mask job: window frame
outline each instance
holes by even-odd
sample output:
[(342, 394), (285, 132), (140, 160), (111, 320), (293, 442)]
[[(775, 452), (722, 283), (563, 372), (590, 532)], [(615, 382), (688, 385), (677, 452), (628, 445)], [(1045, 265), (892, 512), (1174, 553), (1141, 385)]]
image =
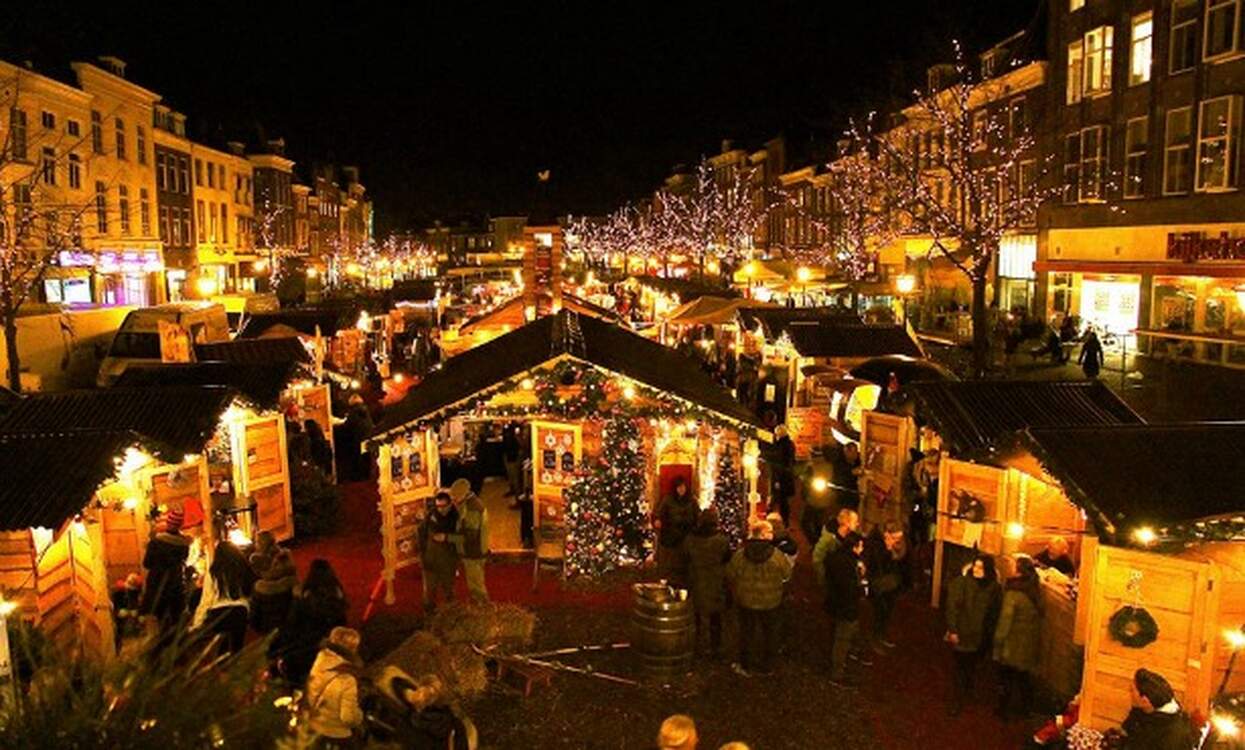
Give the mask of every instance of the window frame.
[[(1082, 98), (1092, 98), (1110, 94), (1113, 86), (1113, 25), (1102, 25), (1086, 31), (1084, 35)], [(1090, 40), (1097, 37), (1101, 43), (1097, 50), (1091, 51)], [(1097, 86), (1090, 85), (1093, 74), (1097, 73)], [(1096, 59), (1098, 64), (1091, 64)]]
[[(1061, 201), (1065, 204), (1072, 205), (1079, 203), (1081, 151), (1081, 135), (1079, 130), (1064, 134), (1064, 160), (1063, 181)], [(1069, 158), (1073, 151), (1074, 144), (1076, 159)]]
[[(1124, 171), (1122, 193), (1123, 199), (1133, 199), (1144, 198), (1146, 194), (1146, 173), (1149, 150), (1149, 115), (1140, 116), (1126, 121), (1125, 138)], [(1136, 150), (1137, 143), (1134, 137), (1134, 123), (1141, 123), (1141, 131), (1145, 140), (1141, 143), (1142, 147), (1141, 151)], [(1135, 161), (1140, 161), (1139, 166), (1134, 167)]]
[(1084, 99), (1083, 82), (1085, 65), (1084, 46), (1084, 39), (1078, 39), (1068, 44), (1065, 71), (1067, 77), (1065, 103), (1069, 105), (1076, 104)]
[[(1129, 86), (1135, 86), (1150, 82), (1152, 78), (1153, 67), (1154, 17), (1153, 10), (1131, 16), (1129, 32), (1129, 65), (1128, 78)], [(1138, 48), (1141, 43), (1145, 46), (1147, 61), (1144, 71), (1139, 77), (1136, 69)], [(1137, 30), (1140, 25), (1149, 23), (1149, 31), (1143, 39), (1137, 39)]]
[(47, 110), (41, 110), (41, 125), (44, 130), (52, 130), (56, 129), (56, 114)]
[(136, 152), (137, 162), (141, 165), (147, 165), (146, 146), (146, 133), (145, 128), (141, 125), (136, 125)]
[[(1173, 0), (1170, 10), (1168, 37), (1168, 75), (1175, 75), (1187, 72), (1195, 69), (1198, 63), (1202, 46), (1201, 41), (1198, 36), (1196, 27), (1201, 18), (1201, 13), (1195, 13), (1188, 20), (1177, 22), (1177, 14), (1180, 9), (1180, 2), (1186, 2), (1195, 7), (1199, 6), (1200, 0)], [(1175, 53), (1178, 39), (1185, 39), (1187, 35), (1191, 35), (1192, 47), (1189, 63), (1186, 67), (1179, 68), (1175, 67), (1178, 57)], [(1187, 40), (1185, 46), (1190, 46)]]
[(107, 201), (107, 187), (105, 182), (96, 180), (95, 185), (95, 194), (96, 228), (98, 233), (105, 236), (108, 232)]
[[(1110, 127), (1106, 125), (1096, 125), (1082, 128), (1080, 132), (1081, 143), (1080, 180), (1078, 191), (1078, 203), (1100, 203), (1106, 200), (1106, 170), (1109, 165)], [(1097, 155), (1090, 157), (1086, 156), (1086, 139), (1089, 134), (1096, 134), (1097, 140)], [(1094, 194), (1090, 196), (1085, 188), (1091, 165), (1095, 176), (1096, 185)]]
[(52, 187), (57, 187), (56, 151), (54, 147), (50, 146), (42, 146), (40, 153), (40, 178), (43, 184)]
[[(1193, 152), (1195, 142), (1194, 131), (1193, 106), (1171, 108), (1165, 113), (1164, 124), (1163, 153), (1163, 179), (1161, 193), (1165, 196), (1187, 195), (1192, 190), (1194, 178), (1192, 166)], [(1184, 150), (1187, 154), (1186, 165), (1188, 172), (1188, 184), (1181, 189), (1169, 190), (1171, 158), (1172, 152)], [(1173, 145), (1171, 141), (1172, 118), (1182, 113), (1187, 114), (1187, 134), (1185, 143)]]
[[(1240, 56), (1243, 52), (1242, 27), (1242, 0), (1206, 0), (1205, 7), (1202, 17), (1203, 24), (1202, 35), (1202, 61), (1207, 62), (1220, 62)], [(1213, 11), (1221, 11), (1230, 7), (1234, 16), (1230, 47), (1222, 51), (1214, 53), (1210, 53), (1211, 31), (1211, 15)]]
[[(1195, 142), (1193, 191), (1197, 193), (1215, 193), (1235, 190), (1238, 175), (1236, 165), (1239, 147), (1241, 108), (1241, 95), (1226, 95), (1203, 100), (1199, 103)], [(1206, 159), (1203, 154), (1204, 143), (1222, 142), (1223, 180), (1222, 184), (1206, 186), (1202, 184), (1203, 170)], [(1227, 114), (1224, 133), (1204, 138), (1203, 132), (1207, 124), (1206, 107), (1211, 105), (1227, 100)]]
[(130, 235), (131, 229), (131, 224), (129, 195), (128, 186), (123, 184), (118, 186), (118, 210), (120, 231), (124, 237)]
[(29, 124), (26, 112), (20, 108), (11, 107), (9, 117), (9, 138), (11, 158), (15, 161), (27, 162), (29, 158)]
[(123, 118), (117, 117), (115, 120), (115, 157), (120, 160), (128, 160), (125, 136), (125, 124)]
[(150, 191), (145, 187), (140, 187), (139, 193), (140, 209), (140, 225), (142, 236), (146, 237), (151, 236)]
[(81, 189), (82, 185), (82, 161), (79, 155), (75, 153), (71, 153), (68, 157), (67, 178), (69, 188), (76, 190)]

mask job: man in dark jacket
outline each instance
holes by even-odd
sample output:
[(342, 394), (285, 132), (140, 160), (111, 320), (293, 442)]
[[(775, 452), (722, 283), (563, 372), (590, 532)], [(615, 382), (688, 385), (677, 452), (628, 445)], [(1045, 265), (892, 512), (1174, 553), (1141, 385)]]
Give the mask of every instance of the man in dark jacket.
[(138, 610), (145, 615), (153, 615), (158, 621), (162, 634), (167, 634), (185, 612), (187, 595), (185, 582), (186, 568), (191, 542), (190, 538), (182, 534), (183, 512), (181, 508), (171, 508), (157, 524), (158, 531), (147, 545), (142, 565), (147, 572)]
[(972, 693), (975, 677), (982, 654), (991, 648), (991, 635), (1001, 606), (1002, 588), (996, 575), (993, 558), (980, 552), (963, 574), (953, 579), (949, 584), (945, 612), (947, 632), (945, 638), (952, 648), (955, 672), (954, 687), (950, 709), (951, 715), (958, 715), (966, 698)]
[(1188, 750), (1196, 745), (1194, 730), (1189, 717), (1180, 707), (1175, 698), (1174, 692), (1167, 680), (1158, 673), (1143, 668), (1136, 671), (1130, 687), (1132, 707), (1121, 728), (1124, 736), (1118, 747), (1125, 750)]
[(839, 687), (854, 688), (856, 684), (846, 681), (846, 664), (849, 652), (857, 635), (860, 611), (860, 603), (865, 593), (860, 557), (864, 547), (863, 539), (856, 532), (849, 532), (836, 549), (825, 559), (825, 609), (833, 620), (830, 682)]
[(711, 508), (702, 512), (696, 527), (686, 539), (685, 544), (688, 559), (690, 592), (696, 616), (696, 650), (700, 652), (707, 629), (711, 656), (720, 657), (721, 643), (722, 613), (726, 606), (725, 577), (726, 564), (731, 557), (728, 539), (718, 530), (718, 513)]
[(689, 490), (687, 481), (680, 476), (675, 481), (671, 494), (662, 499), (654, 514), (655, 526), (658, 532), (658, 542), (656, 552), (658, 574), (677, 587), (686, 586), (687, 563), (683, 543), (695, 524), (699, 509)]
[(795, 493), (795, 478), (794, 469), (796, 460), (794, 443), (788, 434), (785, 426), (779, 425), (774, 432), (776, 439), (772, 447), (773, 456), (770, 466), (772, 478), (772, 496), (773, 506), (781, 516), (784, 526), (789, 525), (791, 499)]
[(894, 648), (895, 644), (886, 638), (889, 624), (903, 580), (904, 532), (897, 522), (887, 522), (884, 527), (875, 527), (865, 541), (864, 561), (867, 572), (872, 618), (871, 636), (874, 650), (880, 652), (884, 649)]
[(459, 515), (448, 492), (440, 491), (436, 496), (419, 530), (424, 604), (426, 612), (430, 612), (436, 607), (438, 594), (445, 603), (453, 601), (453, 585), (458, 563), (458, 556), (455, 543)]
[[(727, 567), (726, 576), (731, 585), (739, 607), (740, 623), (740, 661), (732, 666), (736, 672), (746, 676), (754, 669), (766, 673), (771, 669), (774, 651), (779, 608), (782, 602), (785, 583), (790, 576), (792, 568), (790, 560), (772, 545), (773, 530), (768, 522), (758, 521), (750, 527), (748, 541), (735, 553)], [(753, 646), (758, 636), (762, 641), (760, 648)]]

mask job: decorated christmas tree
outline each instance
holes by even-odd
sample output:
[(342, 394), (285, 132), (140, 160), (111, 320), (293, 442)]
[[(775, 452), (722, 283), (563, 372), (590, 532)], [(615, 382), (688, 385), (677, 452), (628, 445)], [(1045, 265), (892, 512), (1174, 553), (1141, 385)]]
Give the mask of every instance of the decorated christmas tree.
[(719, 461), (714, 498), (714, 506), (718, 511), (720, 527), (734, 549), (746, 540), (748, 508), (741, 480), (735, 466), (731, 450), (724, 450)]
[(633, 564), (645, 558), (652, 542), (644, 493), (645, 465), (639, 432), (633, 419), (618, 416), (606, 424), (602, 440), (603, 450), (597, 462), (566, 491), (566, 564), (569, 575), (598, 575), (622, 565)]

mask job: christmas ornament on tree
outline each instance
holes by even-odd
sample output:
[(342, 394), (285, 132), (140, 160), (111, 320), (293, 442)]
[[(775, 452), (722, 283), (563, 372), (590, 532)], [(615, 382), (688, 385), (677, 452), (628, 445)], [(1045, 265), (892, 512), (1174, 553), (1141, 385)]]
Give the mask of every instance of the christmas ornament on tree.
[(738, 547), (746, 538), (748, 509), (740, 476), (735, 466), (731, 450), (723, 450), (718, 466), (713, 505), (717, 509), (721, 531), (728, 539), (732, 548)]
[(648, 508), (645, 499), (645, 458), (639, 450), (638, 427), (632, 418), (618, 417), (606, 424), (602, 438), (603, 449), (599, 460), (566, 491), (567, 513), (566, 564), (568, 574), (599, 575), (616, 567), (638, 563), (647, 557), (652, 544), (652, 535), (648, 523)]

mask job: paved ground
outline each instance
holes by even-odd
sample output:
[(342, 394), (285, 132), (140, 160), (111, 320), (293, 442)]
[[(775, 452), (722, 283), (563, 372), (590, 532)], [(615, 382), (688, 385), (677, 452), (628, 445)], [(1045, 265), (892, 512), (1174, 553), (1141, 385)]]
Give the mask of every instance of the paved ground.
[[(1001, 724), (986, 706), (993, 696), (992, 676), (983, 673), (977, 703), (953, 720), (945, 715), (950, 669), (939, 617), (919, 595), (909, 594), (900, 604), (894, 636), (900, 647), (862, 673), (864, 688), (858, 693), (840, 693), (826, 682), (826, 622), (807, 561), (799, 561), (783, 635), (785, 650), (774, 676), (743, 678), (730, 671), (728, 662), (699, 662), (693, 675), (672, 689), (615, 685), (589, 676), (561, 675), (526, 699), (506, 686), (495, 686), (470, 710), (479, 724), (485, 748), (649, 748), (661, 719), (673, 712), (688, 712), (698, 720), (703, 734), (702, 746), (712, 749), (729, 740), (743, 740), (756, 750), (821, 747), (884, 748), (1018, 748), (1032, 727), (1032, 723)], [(537, 612), (536, 649), (629, 641), (629, 576), (594, 584), (563, 583), (548, 575), (533, 589), (531, 562), (512, 559), (491, 564), (486, 578), (495, 599), (520, 602)], [(344, 485), (344, 525), (333, 537), (299, 543), (293, 551), (302, 572), (314, 557), (327, 557), (339, 573), (351, 603), (351, 621), (358, 623), (380, 569), (379, 524), (374, 487), (367, 483)], [(365, 655), (374, 657), (396, 646), (420, 624), (420, 584), (417, 568), (399, 572), (396, 605), (379, 605), (376, 615), (363, 627)], [(629, 652), (611, 656), (567, 661), (623, 676), (638, 676)], [(735, 641), (735, 621), (728, 616), (725, 635), (729, 654)]]

